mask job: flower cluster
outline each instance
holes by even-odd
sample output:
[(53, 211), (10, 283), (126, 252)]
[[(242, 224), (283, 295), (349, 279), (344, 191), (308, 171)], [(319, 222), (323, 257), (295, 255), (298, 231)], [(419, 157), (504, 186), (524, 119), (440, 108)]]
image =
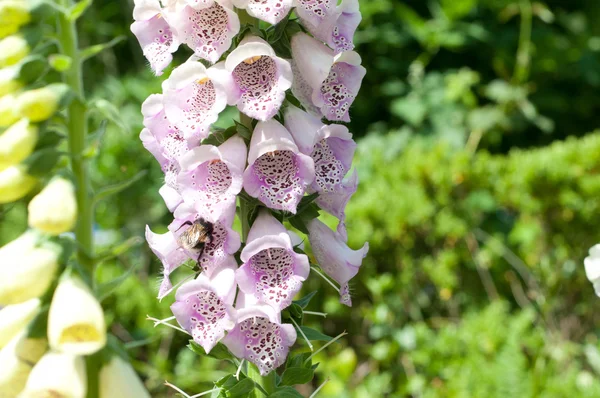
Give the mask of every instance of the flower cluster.
[[(153, 70), (159, 76), (172, 61), (174, 52), (185, 43), (194, 53), (184, 64), (175, 67), (162, 85), (163, 93), (150, 96), (142, 106), (145, 127), (140, 135), (143, 144), (159, 162), (166, 177), (160, 193), (174, 218), (165, 234), (155, 234), (147, 227), (146, 238), (152, 250), (163, 263), (163, 276), (158, 295), (160, 300), (176, 289), (175, 300), (171, 308), (178, 323), (208, 353), (221, 341), (235, 356), (255, 364), (264, 376), (284, 363), (300, 329), (282, 319), (282, 311), (290, 306), (311, 271), (310, 259), (299, 247), (303, 242), (296, 233), (286, 229), (287, 222), (308, 236), (313, 254), (322, 271), (339, 284), (340, 301), (351, 307), (349, 282), (357, 273), (369, 246), (354, 251), (347, 246), (345, 207), (358, 186), (358, 175), (350, 170), (356, 146), (346, 125), (328, 122), (350, 122), (349, 112), (365, 74), (359, 55), (353, 51), (353, 36), (361, 17), (356, 0), (299, 0), (136, 0), (132, 28)], [(213, 126), (227, 105), (240, 111), (240, 122), (223, 132)], [(198, 267), (193, 279), (174, 286), (170, 277), (177, 268), (189, 262)], [(340, 220), (336, 232), (317, 219), (321, 209)], [(237, 208), (243, 236), (233, 228)]]

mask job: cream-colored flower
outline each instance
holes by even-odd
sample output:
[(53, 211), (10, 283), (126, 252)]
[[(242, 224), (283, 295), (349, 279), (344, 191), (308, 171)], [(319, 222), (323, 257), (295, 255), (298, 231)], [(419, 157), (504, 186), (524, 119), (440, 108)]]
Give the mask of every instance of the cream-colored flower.
[(16, 64), (28, 55), (30, 51), (29, 45), (25, 39), (25, 38), (18, 34), (6, 37), (0, 40), (0, 68), (11, 66)]
[(20, 118), (18, 114), (15, 109), (16, 96), (12, 94), (8, 94), (0, 97), (0, 127), (8, 127), (17, 122)]
[(35, 185), (37, 181), (34, 177), (30, 176), (23, 165), (15, 165), (0, 171), (0, 204), (9, 203), (20, 199), (29, 193)]
[(69, 277), (60, 281), (55, 291), (51, 304), (48, 317), (48, 340), (52, 350), (78, 355), (87, 355), (95, 353), (104, 347), (106, 343), (106, 327), (102, 308), (87, 286), (79, 278)]
[(15, 66), (0, 69), (0, 97), (16, 92), (21, 89), (24, 85), (18, 80), (18, 75), (19, 69)]
[(25, 329), (28, 324), (32, 321), (34, 317), (38, 314), (40, 306), (40, 299), (35, 298), (22, 303), (6, 306), (0, 310), (0, 348), (2, 348), (8, 344), (12, 339)]
[(99, 377), (100, 379), (100, 385), (99, 398), (115, 398), (119, 397), (136, 398), (151, 398), (142, 382), (137, 375), (131, 365), (116, 355), (111, 358), (110, 362), (101, 369)]
[(27, 2), (16, 0), (2, 0), (0, 3), (0, 39), (15, 33), (20, 29), (20, 27), (30, 22), (31, 18), (30, 11)]
[(16, 336), (4, 347), (0, 351), (0, 382), (0, 397), (5, 398), (15, 398), (24, 389), (26, 382), (34, 364), (42, 357), (47, 348), (45, 339), (38, 339), (28, 338), (25, 333), (21, 333)]
[(46, 292), (55, 277), (62, 248), (58, 245), (49, 242), (39, 243), (37, 234), (32, 231), (28, 231), (13, 241), (0, 248), (0, 305), (3, 306), (21, 303), (31, 299), (39, 297)]
[(29, 215), (28, 220), (30, 226), (48, 234), (57, 235), (72, 230), (76, 223), (77, 219), (77, 206), (74, 187), (70, 181), (63, 178), (55, 178), (36, 196), (31, 200), (28, 206)]
[(47, 120), (55, 114), (64, 96), (68, 95), (68, 86), (61, 83), (55, 83), (41, 88), (27, 91), (19, 95), (15, 104), (16, 112), (22, 117), (27, 118), (33, 122), (41, 122)]
[(12, 125), (0, 135), (0, 170), (19, 163), (28, 157), (33, 151), (37, 142), (38, 136), (38, 128), (34, 125), (29, 123), (28, 119), (22, 119)]
[(85, 398), (87, 391), (87, 384), (85, 364), (84, 358), (63, 353), (49, 352), (43, 356), (37, 364), (33, 367), (26, 384), (25, 389), (19, 396), (19, 398)]

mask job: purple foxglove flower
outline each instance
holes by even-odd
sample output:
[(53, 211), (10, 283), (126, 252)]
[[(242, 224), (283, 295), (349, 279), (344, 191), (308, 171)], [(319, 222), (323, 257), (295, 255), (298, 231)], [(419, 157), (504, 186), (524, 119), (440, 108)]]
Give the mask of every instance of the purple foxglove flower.
[(302, 77), (312, 89), (311, 104), (320, 109), (322, 116), (332, 121), (339, 121), (350, 122), (349, 109), (357, 95), (366, 72), (365, 68), (361, 66), (361, 58), (357, 53), (350, 51), (335, 55), (333, 51), (317, 40), (303, 33), (297, 33), (291, 40), (293, 58)]
[(289, 60), (291, 65), (293, 74), (293, 83), (291, 89), (293, 94), (300, 102), (306, 110), (310, 114), (318, 116), (320, 118), (322, 117), (320, 109), (314, 105), (312, 101), (312, 97), (313, 89), (304, 78), (300, 72), (296, 63), (294, 60)]
[(172, 28), (163, 16), (161, 7), (158, 0), (135, 0), (135, 5), (133, 13), (135, 22), (131, 26), (131, 30), (137, 38), (143, 51), (144, 55), (150, 63), (151, 67), (156, 75), (161, 75), (163, 70), (169, 65), (172, 60), (172, 53), (178, 49), (180, 43)]
[(184, 284), (177, 290), (175, 303), (171, 305), (171, 309), (179, 324), (193, 337), (194, 341), (203, 347), (208, 354), (225, 335), (225, 331), (230, 331), (236, 324), (236, 312), (232, 305), (236, 295), (235, 272), (237, 264), (233, 257), (229, 257), (219, 269), (209, 278), (203, 274), (199, 275), (197, 279)]
[(247, 244), (241, 254), (242, 266), (236, 271), (236, 280), (242, 292), (253, 296), (259, 301), (270, 305), (278, 312), (292, 304), (293, 298), (300, 290), (310, 271), (310, 264), (307, 256), (294, 252), (291, 239), (283, 225), (267, 212), (263, 210), (258, 216), (249, 232)]
[(313, 182), (315, 177), (314, 162), (310, 157), (300, 152), (288, 131), (278, 122), (274, 120), (257, 123), (251, 141), (248, 159), (249, 164), (244, 173), (244, 188), (250, 196), (257, 198), (269, 208), (288, 211), (295, 214), (298, 204), (304, 195), (307, 187)]
[(238, 136), (234, 136), (219, 146), (205, 145), (192, 149), (179, 160), (182, 170), (177, 179), (179, 190), (184, 201), (195, 208), (197, 212), (202, 212), (206, 214), (210, 214), (212, 219), (218, 219), (223, 212), (235, 205), (236, 197), (242, 189), (243, 179), (243, 171), (246, 164), (247, 149), (243, 139)]
[(199, 262), (200, 267), (206, 276), (211, 277), (215, 270), (219, 268), (228, 257), (236, 253), (239, 249), (241, 245), (239, 234), (231, 228), (235, 214), (235, 202), (216, 217), (208, 212), (199, 212), (192, 207), (184, 203), (177, 208), (174, 214), (175, 219), (169, 226), (169, 230), (173, 233), (177, 240), (190, 228), (190, 224), (201, 218), (213, 225), (213, 230), (209, 241), (204, 245), (204, 249), (202, 253), (195, 250), (189, 250), (180, 249), (186, 253), (188, 257)]
[(367, 255), (369, 248), (368, 242), (360, 250), (353, 250), (348, 247), (344, 239), (339, 233), (332, 230), (326, 225), (317, 219), (313, 219), (307, 225), (309, 233), (309, 240), (315, 257), (318, 263), (325, 273), (341, 285), (340, 294), (340, 302), (348, 306), (352, 306), (349, 290), (348, 282), (357, 274), (362, 263), (363, 258)]
[(215, 67), (207, 69), (200, 62), (188, 61), (174, 70), (168, 79), (163, 82), (164, 104), (166, 116), (186, 137), (195, 137), (206, 138), (209, 133), (209, 126), (218, 119), (218, 115), (227, 106), (227, 94), (224, 87), (219, 79), (220, 73), (213, 73)]
[(225, 67), (232, 75), (233, 84), (230, 88), (230, 98), (234, 98), (238, 109), (249, 117), (263, 121), (271, 119), (278, 111), (285, 98), (285, 91), (291, 87), (293, 76), (289, 62), (276, 56), (275, 52), (270, 45), (258, 37), (251, 36), (245, 38), (236, 49), (229, 54), (225, 63)]
[(208, 7), (203, 7), (195, 8), (187, 4), (182, 7), (177, 5), (174, 11), (171, 11), (169, 18), (172, 26), (176, 26), (180, 40), (186, 44), (194, 51), (195, 55), (212, 63), (217, 62), (223, 53), (228, 50), (231, 45), (233, 37), (238, 34), (240, 27), (240, 21), (229, 0), (216, 0)]
[(337, 7), (337, 0), (295, 0), (296, 6), (296, 11), (303, 25), (318, 39), (326, 43), (333, 49), (335, 54), (338, 54), (345, 51), (350, 51), (354, 48), (353, 39), (354, 34), (362, 18), (359, 8), (359, 4), (358, 0), (345, 0)]
[(292, 0), (233, 0), (234, 5), (238, 8), (245, 9), (249, 15), (274, 25), (280, 22), (290, 11), (292, 7)]
[(161, 261), (163, 265), (163, 279), (160, 284), (158, 298), (161, 299), (165, 297), (173, 288), (170, 278), (171, 273), (189, 259), (189, 256), (181, 249), (176, 236), (170, 231), (164, 234), (156, 234), (152, 232), (148, 226), (146, 226), (146, 239), (151, 249), (154, 253)]
[(240, 294), (238, 300), (237, 324), (222, 341), (236, 357), (245, 359), (257, 366), (262, 376), (266, 375), (280, 366), (285, 362), (291, 346), (295, 343), (297, 335), (293, 326), (289, 324), (281, 324), (278, 314), (270, 306), (262, 305), (249, 305), (253, 300), (245, 300), (244, 295)]
[(214, 4), (215, 0), (185, 0), (185, 2), (195, 9), (201, 9), (210, 7)]
[(293, 137), (301, 152), (311, 156), (315, 165), (315, 179), (308, 192), (316, 192), (320, 194), (316, 202), (323, 209), (338, 218), (343, 225), (345, 218), (345, 208), (350, 198), (356, 191), (358, 184), (358, 177), (356, 171), (347, 179), (343, 179), (350, 169), (356, 146), (351, 134), (345, 126), (336, 124), (328, 125), (323, 124), (321, 120), (292, 105), (288, 105), (284, 113), (285, 125)]

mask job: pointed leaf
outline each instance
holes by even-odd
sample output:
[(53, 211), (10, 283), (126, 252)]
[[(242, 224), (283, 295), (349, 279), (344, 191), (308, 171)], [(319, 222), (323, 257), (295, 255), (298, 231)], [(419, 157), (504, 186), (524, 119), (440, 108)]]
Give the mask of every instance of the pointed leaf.
[(102, 200), (106, 199), (108, 197), (118, 193), (128, 188), (147, 174), (147, 170), (143, 170), (138, 173), (129, 179), (119, 183), (106, 187), (102, 189), (95, 195), (94, 200), (94, 204), (96, 204)]
[(247, 397), (249, 393), (253, 391), (255, 387), (255, 383), (250, 379), (245, 379), (240, 381), (228, 390), (228, 397), (234, 398), (237, 397)]
[(86, 48), (81, 51), (81, 59), (84, 61), (89, 59), (108, 49), (109, 49), (126, 40), (126, 36), (122, 35), (115, 38), (108, 42), (91, 46)]
[(281, 384), (289, 386), (300, 384), (305, 384), (309, 382), (313, 379), (314, 375), (314, 370), (309, 368), (301, 367), (294, 367), (290, 368), (287, 368), (284, 372), (281, 379)]
[(317, 293), (317, 291), (314, 291), (305, 296), (298, 300), (292, 302), (295, 304), (299, 305), (302, 309), (306, 309), (306, 308), (309, 304), (311, 300)]
[(327, 341), (325, 342), (332, 340), (333, 338), (322, 333), (321, 332), (306, 326), (300, 326), (301, 329), (308, 339), (312, 341)]
[(304, 398), (301, 394), (292, 387), (288, 386), (286, 386), (282, 388), (278, 388), (274, 393), (269, 395), (268, 397), (271, 398)]

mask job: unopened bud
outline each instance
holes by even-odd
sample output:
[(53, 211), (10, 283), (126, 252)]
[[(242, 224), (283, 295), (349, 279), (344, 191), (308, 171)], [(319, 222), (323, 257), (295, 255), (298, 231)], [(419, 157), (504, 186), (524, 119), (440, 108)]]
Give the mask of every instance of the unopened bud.
[(16, 113), (15, 108), (16, 97), (12, 94), (8, 94), (0, 97), (0, 127), (9, 127), (20, 119), (19, 115)]
[(34, 125), (30, 124), (27, 119), (23, 119), (14, 124), (2, 133), (0, 133), (0, 171), (10, 166), (18, 164), (29, 156), (35, 147), (38, 137), (38, 128)]
[(0, 348), (2, 348), (8, 344), (14, 337), (21, 333), (39, 312), (40, 304), (40, 300), (36, 298), (19, 304), (10, 305), (5, 307), (0, 310)]
[(42, 296), (50, 286), (55, 277), (62, 249), (60, 245), (49, 242), (39, 242), (39, 236), (32, 231), (28, 231), (13, 241), (0, 248), (0, 306), (21, 303)]
[(22, 25), (23, 26), (30, 22), (31, 18), (29, 7), (26, 1), (12, 0), (4, 0), (0, 2), (0, 39), (18, 32)]
[(28, 55), (30, 51), (29, 45), (26, 39), (20, 35), (12, 35), (0, 40), (0, 68), (11, 66), (16, 64)]
[(48, 339), (51, 349), (75, 355), (87, 355), (95, 353), (104, 347), (106, 343), (106, 328), (103, 311), (98, 301), (81, 279), (74, 277), (67, 277), (59, 283), (54, 293), (48, 316)]
[(143, 384), (135, 372), (131, 365), (115, 354), (111, 359), (109, 363), (102, 368), (99, 375), (100, 381), (100, 387), (99, 398), (112, 398), (121, 396), (131, 398), (151, 398)]
[(30, 361), (22, 356), (23, 351), (26, 351), (31, 348), (35, 349), (38, 342), (45, 346), (43, 339), (28, 339), (25, 333), (21, 333), (13, 338), (7, 345), (0, 350), (0, 384), (0, 397), (13, 398), (18, 396), (24, 388), (33, 366), (33, 365), (39, 358), (34, 358), (34, 361)]
[(21, 89), (23, 85), (18, 79), (18, 68), (14, 66), (0, 69), (0, 97), (13, 93)]
[(36, 196), (31, 200), (28, 206), (29, 216), (28, 220), (30, 226), (48, 234), (57, 235), (72, 230), (75, 225), (77, 218), (77, 206), (74, 187), (70, 181), (62, 178), (55, 178)]
[(85, 363), (84, 358), (66, 354), (50, 352), (43, 356), (40, 360), (33, 368), (26, 383), (25, 390), (18, 396), (22, 398), (63, 397), (82, 398), (86, 396), (87, 390), (87, 383)]
[(61, 83), (56, 83), (38, 89), (27, 91), (18, 96), (17, 101), (15, 105), (16, 111), (20, 116), (25, 117), (34, 122), (41, 122), (46, 120), (53, 116), (70, 94), (68, 86)]
[(30, 192), (34, 187), (37, 181), (34, 177), (30, 176), (26, 171), (24, 165), (17, 165), (15, 166), (11, 166), (1, 171), (0, 172), (0, 204), (3, 204), (13, 202), (22, 198)]

